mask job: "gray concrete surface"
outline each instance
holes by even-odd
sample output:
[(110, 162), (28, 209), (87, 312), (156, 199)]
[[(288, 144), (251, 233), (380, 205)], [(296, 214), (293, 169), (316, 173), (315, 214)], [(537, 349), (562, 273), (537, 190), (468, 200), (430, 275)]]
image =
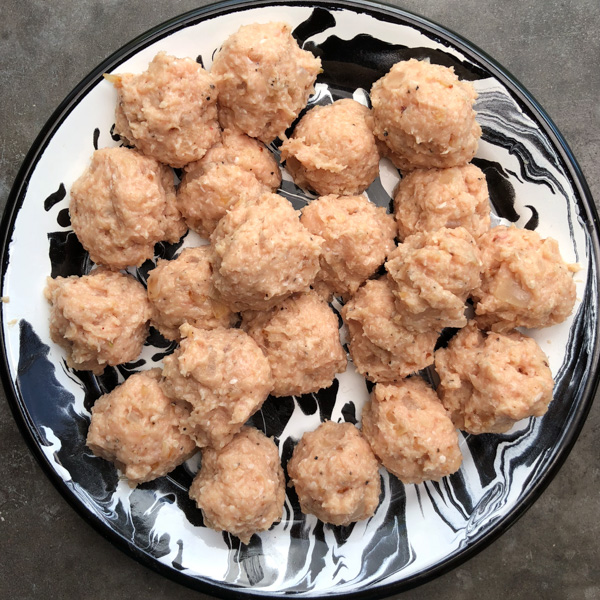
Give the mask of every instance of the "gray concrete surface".
[[(186, 600), (208, 598), (157, 575), (120, 552), (89, 527), (66, 503), (42, 473), (20, 435), (4, 398), (0, 400), (0, 599), (56, 598), (130, 600), (141, 598)], [(529, 89), (558, 125), (581, 165), (595, 198), (600, 199), (600, 2), (594, 0), (405, 0), (396, 4), (438, 22), (468, 38), (499, 61)], [(0, 197), (3, 207), (16, 173), (37, 133), (60, 101), (91, 69), (128, 40), (171, 17), (205, 3), (191, 0), (152, 2), (142, 0), (0, 0)], [(407, 599), (445, 598), (478, 599), (600, 599), (600, 443), (600, 403), (596, 401), (580, 438), (563, 468), (534, 506), (499, 540), (464, 565), (431, 582), (401, 595)]]

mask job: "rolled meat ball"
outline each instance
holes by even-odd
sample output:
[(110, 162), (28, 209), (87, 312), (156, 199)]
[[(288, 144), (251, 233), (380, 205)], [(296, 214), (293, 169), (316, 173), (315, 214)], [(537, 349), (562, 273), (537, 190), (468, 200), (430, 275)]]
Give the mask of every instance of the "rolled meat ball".
[(349, 332), (349, 351), (357, 371), (372, 382), (398, 382), (407, 376), (432, 364), (434, 348), (439, 334), (433, 330), (419, 333), (411, 332), (398, 322), (393, 295), (389, 282), (385, 277), (377, 280), (369, 280), (342, 309), (343, 320), (347, 324)]
[(399, 236), (403, 240), (414, 233), (432, 232), (441, 228), (449, 228), (464, 227), (475, 239), (490, 229), (490, 206), (488, 189), (484, 173), (474, 165), (470, 164), (464, 166), (441, 169), (417, 169), (406, 174), (399, 183), (395, 193), (394, 204)]
[(211, 237), (213, 278), (214, 285), (222, 300), (235, 311), (250, 310), (267, 310), (295, 292), (307, 291), (314, 280), (319, 269), (319, 257), (323, 239), (310, 233), (299, 221), (299, 214), (285, 198), (267, 192), (253, 201), (235, 204), (219, 222)]
[(446, 327), (463, 327), (467, 321), (465, 315), (465, 302), (470, 293), (479, 285), (482, 266), (480, 253), (473, 237), (466, 229), (460, 227), (453, 229), (443, 228), (433, 232), (414, 234), (406, 238), (389, 256), (385, 266), (392, 285), (398, 318), (406, 328), (416, 331), (440, 330)]
[(235, 128), (268, 144), (277, 137), (281, 137), (307, 103), (309, 96), (313, 91), (316, 78), (321, 69), (321, 61), (310, 53), (299, 48), (288, 24), (279, 22), (271, 22), (264, 24), (251, 24), (243, 26), (226, 40), (215, 56), (211, 72), (215, 77), (219, 95), (219, 118), (223, 128)]
[(437, 390), (442, 402), (451, 415), (454, 424), (460, 429), (473, 434), (506, 432), (518, 421), (527, 417), (544, 415), (552, 398), (553, 380), (546, 355), (534, 340), (515, 330), (507, 333), (483, 332), (472, 322), (449, 341), (447, 348), (438, 349), (435, 354), (435, 368), (441, 380)]
[(478, 95), (472, 84), (458, 79), (452, 68), (413, 59), (396, 63), (389, 72), (372, 86), (371, 98), (374, 121), (374, 133), (384, 144), (391, 160), (402, 172), (418, 168), (446, 168), (466, 164), (472, 159), (476, 152), (481, 132), (473, 106)]
[(155, 244), (160, 241), (176, 242), (188, 230), (175, 204), (175, 190), (172, 170), (153, 159), (127, 148), (115, 147), (95, 150), (90, 165), (83, 175), (73, 183), (70, 192), (70, 216), (73, 229), (82, 245), (95, 263), (119, 270), (129, 266), (139, 266), (146, 260), (153, 257)]
[(217, 92), (214, 77), (191, 58), (177, 58), (160, 51), (150, 63), (147, 70), (140, 74), (117, 74), (106, 77), (115, 86), (118, 96), (118, 101), (115, 118), (115, 132), (128, 143), (134, 146), (144, 154), (173, 167), (180, 168), (191, 162), (201, 159), (209, 148), (219, 140), (220, 128), (217, 118)]
[(327, 303), (313, 292), (293, 295), (267, 311), (250, 311), (243, 313), (242, 328), (259, 344), (269, 361), (273, 379), (273, 396), (285, 396), (307, 394), (331, 386), (336, 374), (345, 371), (347, 362), (345, 352), (340, 342), (337, 317)]
[(362, 283), (374, 274), (385, 261), (386, 257), (395, 247), (394, 239), (396, 234), (393, 218), (383, 207), (378, 207), (363, 196), (348, 196), (342, 197), (331, 195), (311, 201), (302, 211), (301, 222), (310, 232), (324, 239), (320, 261), (320, 268), (313, 287), (327, 299), (334, 295), (340, 295), (346, 298), (354, 294)]
[(112, 462), (121, 470), (132, 486), (164, 476), (193, 455), (197, 449), (193, 439), (180, 432), (180, 424), (187, 412), (165, 395), (159, 384), (161, 373), (160, 368), (133, 374), (111, 392), (100, 397), (92, 407), (91, 421), (86, 443), (95, 455)]
[(459, 447), (457, 431), (448, 413), (444, 408), (433, 389), (428, 386), (422, 378), (415, 376), (394, 384), (377, 384), (372, 392), (370, 401), (363, 407), (362, 422), (362, 431), (375, 454), (386, 468), (405, 484), (418, 484), (428, 480), (438, 481), (442, 478), (456, 472), (461, 467), (462, 455)]
[(285, 495), (285, 480), (277, 448), (273, 441), (255, 428), (245, 427), (238, 433), (222, 449), (206, 448), (202, 450), (201, 468), (190, 486), (189, 494), (202, 511), (205, 526), (220, 531), (226, 531), (239, 538), (244, 544), (248, 544), (253, 534), (267, 530), (276, 522), (281, 520)]
[(379, 464), (370, 447), (357, 428), (352, 423), (339, 423), (328, 421), (323, 423), (314, 431), (305, 433), (296, 447), (286, 468), (299, 499), (301, 509), (304, 514), (312, 514), (322, 521), (335, 525), (347, 525), (370, 517), (374, 514), (379, 502), (380, 491)]
[(88, 275), (77, 276), (49, 278), (44, 293), (51, 305), (50, 314), (50, 334), (53, 341), (65, 349), (67, 365), (75, 370), (89, 370), (97, 375), (102, 373), (107, 365), (113, 366), (135, 360), (139, 355), (148, 334), (149, 322), (152, 312), (144, 287), (132, 277), (103, 268), (98, 268)]
[(380, 155), (374, 135), (371, 111), (366, 107), (352, 99), (343, 99), (326, 106), (316, 106), (308, 111), (296, 126), (291, 138), (284, 141), (281, 147), (281, 158), (286, 161), (286, 166), (298, 186), (312, 190), (321, 195), (333, 194), (344, 195), (359, 195), (378, 177)]
[(223, 134), (222, 141), (213, 146), (201, 160), (187, 165), (180, 185), (177, 192), (177, 206), (185, 218), (187, 225), (202, 236), (209, 237), (220, 220), (234, 203), (255, 198), (265, 192), (276, 191), (281, 181), (281, 175), (279, 167), (273, 155), (258, 141), (240, 133), (227, 130)]
[(271, 370), (267, 359), (252, 338), (238, 329), (217, 328), (212, 330), (197, 329), (186, 323), (181, 328), (182, 341), (175, 352), (164, 358), (162, 387), (166, 394), (175, 401), (185, 402), (190, 415), (182, 426), (182, 432), (190, 435), (200, 447), (211, 446), (218, 449), (226, 445), (256, 411), (260, 408), (272, 389)]
[(557, 241), (551, 238), (542, 239), (537, 232), (513, 227), (498, 226), (481, 236), (478, 241), (482, 256), (483, 268), (481, 283), (471, 294), (475, 301), (477, 319), (481, 326), (496, 331), (508, 331), (516, 327), (539, 328), (562, 323), (572, 312), (576, 298), (576, 289), (572, 275), (578, 266), (566, 264), (560, 254)]
[(210, 329), (233, 326), (237, 317), (227, 306), (215, 299), (212, 283), (212, 271), (210, 265), (210, 250), (207, 245), (195, 248), (185, 248), (175, 260), (159, 260), (156, 267), (150, 271), (147, 281), (147, 292), (153, 311), (151, 324), (158, 329), (163, 336), (170, 340), (180, 340), (180, 326), (186, 322), (197, 328)]

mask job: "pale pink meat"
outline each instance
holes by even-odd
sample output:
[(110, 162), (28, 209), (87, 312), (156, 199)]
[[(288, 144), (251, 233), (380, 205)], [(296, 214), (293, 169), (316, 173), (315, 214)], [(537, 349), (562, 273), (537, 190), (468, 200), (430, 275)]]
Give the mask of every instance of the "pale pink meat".
[(218, 449), (227, 444), (250, 417), (260, 408), (272, 389), (272, 380), (269, 362), (253, 339), (241, 330), (218, 328), (210, 330), (198, 329), (184, 323), (181, 328), (182, 341), (175, 352), (164, 358), (163, 379), (162, 385), (165, 392), (173, 400), (186, 403), (190, 414), (182, 428), (183, 432), (193, 437), (199, 447), (211, 446)]
[(83, 175), (73, 183), (70, 193), (70, 214), (72, 227), (82, 245), (89, 253), (93, 262), (115, 269), (120, 269), (130, 266), (139, 266), (146, 260), (154, 256), (154, 245), (160, 241), (177, 242), (188, 229), (175, 205), (175, 190), (172, 170), (153, 159), (126, 148), (115, 147), (95, 150), (89, 167)]
[(191, 484), (189, 494), (202, 511), (205, 525), (218, 531), (226, 531), (239, 538), (244, 544), (248, 544), (253, 534), (265, 531), (282, 518), (285, 498), (285, 480), (277, 447), (272, 440), (256, 429), (245, 427), (221, 449), (206, 448), (202, 450), (202, 459), (201, 468)]
[(187, 412), (165, 395), (158, 384), (162, 374), (159, 368), (134, 374), (111, 392), (100, 397), (92, 407), (91, 422), (86, 443), (95, 455), (112, 462), (121, 470), (132, 486), (149, 481), (167, 474), (194, 454), (197, 446), (190, 437), (180, 432), (180, 425)]
[(257, 342), (269, 360), (273, 379), (273, 396), (287, 396), (311, 393), (330, 386), (336, 374), (345, 371), (347, 362), (345, 352), (340, 342), (337, 317), (327, 303), (314, 292), (293, 295), (268, 311), (248, 311), (243, 314), (242, 328)]
[(445, 168), (466, 164), (472, 159), (476, 152), (481, 132), (473, 106), (478, 94), (471, 83), (459, 80), (453, 69), (419, 60), (412, 59), (396, 63), (389, 72), (372, 86), (371, 95), (375, 134), (383, 143), (391, 160), (402, 172), (418, 168)]
[(328, 421), (321, 424), (315, 431), (305, 432), (295, 449), (287, 466), (287, 470), (299, 499), (301, 509), (304, 514), (313, 514), (322, 521), (336, 525), (345, 525), (371, 517), (379, 504), (380, 487), (379, 464), (367, 442), (356, 427), (350, 423), (339, 423)]
[(48, 278), (44, 294), (50, 305), (50, 332), (52, 340), (66, 350), (67, 365), (78, 370), (90, 370), (95, 374), (101, 374), (107, 365), (113, 366), (135, 360), (139, 355), (148, 334), (148, 324), (152, 311), (143, 286), (130, 276), (103, 268), (98, 268), (88, 275), (66, 277)]
[(344, 195), (352, 195), (361, 194), (378, 177), (380, 155), (373, 132), (371, 110), (352, 99), (343, 99), (326, 106), (316, 106), (308, 111), (296, 126), (291, 138), (285, 140), (281, 147), (281, 158), (286, 161), (286, 166), (298, 186), (312, 190), (321, 195), (333, 194)]
[(395, 246), (394, 240), (396, 233), (392, 216), (382, 207), (378, 207), (363, 196), (340, 196), (330, 195), (311, 201), (302, 211), (301, 222), (310, 232), (324, 239), (320, 260), (320, 269), (313, 287), (327, 299), (336, 294), (346, 298), (354, 294), (362, 283), (375, 273)]
[(191, 58), (177, 58), (160, 51), (150, 63), (147, 70), (140, 74), (119, 74), (106, 76), (117, 89), (118, 99), (116, 114), (115, 132), (146, 155), (173, 167), (180, 168), (193, 161), (201, 159), (209, 148), (219, 140), (220, 128), (217, 118), (217, 91), (213, 76)]
[(438, 349), (435, 354), (435, 367), (440, 379), (438, 394), (457, 427), (472, 434), (501, 433), (509, 430), (518, 421), (527, 417), (544, 415), (552, 398), (553, 380), (546, 355), (534, 340), (515, 330), (507, 333), (483, 332), (472, 322), (451, 339), (447, 348)]
[(225, 41), (215, 56), (211, 71), (215, 78), (219, 93), (219, 118), (223, 128), (236, 128), (251, 136), (267, 143), (281, 137), (307, 103), (309, 96), (314, 91), (314, 84), (321, 67), (321, 61), (310, 53), (301, 49), (291, 34), (291, 28), (287, 23), (271, 22), (264, 24), (251, 24), (243, 26)]

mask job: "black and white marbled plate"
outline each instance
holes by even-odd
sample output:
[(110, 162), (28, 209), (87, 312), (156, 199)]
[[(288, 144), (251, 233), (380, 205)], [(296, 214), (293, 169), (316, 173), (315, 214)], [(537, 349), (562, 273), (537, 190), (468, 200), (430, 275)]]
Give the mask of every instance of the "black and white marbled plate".
[[(4, 215), (2, 249), (2, 377), (18, 423), (54, 484), (89, 521), (127, 553), (174, 579), (206, 592), (226, 597), (354, 595), (371, 599), (394, 593), (432, 577), (464, 560), (507, 528), (534, 501), (562, 463), (575, 440), (588, 412), (598, 376), (598, 237), (591, 198), (577, 166), (559, 133), (528, 93), (501, 68), (463, 40), (437, 26), (393, 8), (358, 2), (223, 3), (187, 14), (142, 36), (115, 54), (83, 81), (57, 110), (36, 141), (21, 170)], [(484, 133), (475, 162), (485, 171), (496, 217), (556, 238), (566, 261), (579, 263), (576, 310), (566, 324), (531, 332), (548, 355), (556, 383), (555, 398), (544, 418), (521, 421), (508, 434), (461, 437), (464, 464), (458, 473), (438, 483), (405, 486), (382, 470), (382, 502), (373, 518), (350, 527), (330, 527), (301, 514), (292, 488), (288, 490), (283, 521), (244, 546), (235, 538), (204, 528), (201, 515), (187, 497), (187, 489), (198, 464), (192, 460), (169, 476), (131, 490), (111, 465), (91, 455), (84, 444), (92, 402), (134, 371), (152, 367), (174, 348), (153, 332), (140, 359), (96, 377), (66, 368), (63, 351), (49, 340), (48, 307), (42, 295), (46, 277), (86, 273), (92, 265), (71, 230), (68, 212), (69, 187), (85, 168), (94, 149), (120, 143), (111, 136), (115, 101), (114, 89), (101, 77), (104, 72), (142, 71), (157, 51), (197, 58), (209, 69), (214, 51), (226, 37), (244, 23), (283, 20), (292, 24), (297, 41), (321, 57), (324, 69), (310, 104), (325, 103), (347, 96), (368, 104), (368, 89), (398, 60), (415, 57), (454, 67), (460, 77), (472, 81), (480, 95), (476, 107)], [(358, 422), (368, 391), (364, 380), (350, 369), (319, 395), (269, 400), (251, 421), (277, 441), (284, 465), (302, 431), (313, 429), (324, 419)], [(390, 164), (382, 160), (381, 176), (367, 191), (372, 201), (388, 207), (398, 174)], [(310, 199), (285, 176), (281, 192), (299, 208)], [(190, 233), (179, 246), (157, 245), (156, 256), (173, 257), (181, 246), (200, 242)], [(143, 282), (153, 262), (131, 272)]]

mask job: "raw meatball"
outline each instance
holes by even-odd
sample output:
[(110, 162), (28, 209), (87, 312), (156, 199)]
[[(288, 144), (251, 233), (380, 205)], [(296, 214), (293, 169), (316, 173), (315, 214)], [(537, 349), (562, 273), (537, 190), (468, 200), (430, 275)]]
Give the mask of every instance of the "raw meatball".
[(321, 68), (321, 61), (309, 52), (301, 50), (291, 34), (291, 27), (285, 23), (272, 22), (264, 24), (251, 24), (242, 27), (227, 39), (215, 56), (211, 72), (215, 76), (219, 93), (219, 118), (224, 128), (236, 128), (251, 136), (267, 143), (281, 137), (307, 103), (309, 95), (314, 91), (314, 83)]
[(498, 226), (492, 229), (478, 239), (483, 261), (482, 284), (473, 291), (479, 323), (496, 331), (506, 331), (519, 326), (530, 328), (545, 327), (562, 322), (571, 314), (576, 298), (576, 290), (572, 275), (576, 265), (567, 265), (560, 256), (557, 240), (550, 238), (542, 239), (537, 232), (511, 227)]
[(466, 324), (465, 309), (465, 301), (472, 290), (480, 284), (481, 262), (480, 254), (473, 236), (465, 229), (461, 227), (453, 229), (444, 228), (431, 232), (411, 235), (391, 253), (385, 265), (390, 278), (400, 320), (408, 328), (415, 331), (439, 330), (445, 327), (462, 327)]
[(258, 410), (272, 389), (272, 382), (269, 362), (253, 339), (241, 330), (219, 328), (211, 330), (198, 329), (184, 323), (181, 328), (182, 341), (173, 354), (164, 358), (163, 380), (162, 385), (166, 394), (175, 400), (184, 401), (189, 405), (190, 415), (182, 430), (193, 437), (199, 447), (211, 446), (220, 449), (231, 440), (252, 414)]
[(450, 228), (463, 227), (476, 238), (490, 228), (490, 212), (489, 195), (485, 176), (481, 170), (473, 164), (463, 166), (441, 169), (418, 169), (405, 175), (397, 187), (394, 203), (399, 236), (402, 240), (415, 233), (434, 231), (441, 228)]
[(385, 277), (378, 280), (369, 280), (345, 306), (342, 310), (343, 319), (348, 326), (350, 338), (349, 347), (350, 354), (358, 372), (371, 381), (378, 382), (388, 382), (399, 381), (408, 375), (433, 363), (433, 353), (438, 334), (433, 331), (414, 333), (408, 330), (397, 321), (393, 295), (389, 282)]
[(327, 303), (314, 293), (295, 294), (266, 312), (247, 311), (243, 315), (242, 327), (259, 345), (269, 360), (273, 379), (273, 396), (287, 396), (311, 393), (330, 386), (336, 374), (345, 371), (347, 362), (344, 350), (340, 342), (337, 318)]
[(52, 340), (66, 350), (68, 367), (79, 370), (88, 370), (100, 375), (108, 364), (112, 366), (135, 360), (139, 355), (148, 334), (148, 322), (152, 313), (144, 287), (130, 276), (99, 267), (89, 275), (66, 277), (48, 278), (45, 297), (51, 303), (50, 318), (50, 332)]
[(330, 421), (321, 424), (314, 432), (306, 432), (294, 450), (292, 457), (288, 463), (287, 470), (299, 499), (301, 509), (304, 514), (312, 514), (322, 521), (336, 525), (346, 525), (372, 516), (379, 504), (380, 482), (377, 460), (368, 444), (356, 427), (350, 423), (337, 423)]
[(218, 531), (224, 530), (238, 537), (244, 544), (248, 544), (253, 534), (267, 529), (282, 518), (285, 495), (285, 480), (277, 448), (274, 442), (257, 429), (245, 427), (231, 439), (222, 449), (205, 448), (202, 452), (201, 469), (193, 480), (188, 494), (202, 511), (205, 525)]
[(375, 124), (374, 133), (387, 146), (391, 160), (400, 170), (410, 170), (416, 168), (445, 168), (467, 164), (475, 154), (482, 130), (476, 121), (473, 106), (477, 97), (476, 91), (469, 82), (460, 81), (451, 68), (412, 59), (396, 63), (389, 72), (372, 86), (371, 97)]
[(300, 222), (298, 213), (286, 199), (270, 192), (250, 202), (236, 204), (221, 220), (211, 236), (213, 252), (211, 259), (214, 285), (224, 302), (234, 310), (267, 310), (295, 292), (308, 291), (319, 269), (319, 260), (322, 238), (311, 234)]
[(201, 160), (187, 165), (177, 193), (177, 204), (189, 227), (203, 236), (208, 237), (215, 228), (218, 222), (236, 201), (246, 201), (267, 192), (276, 190), (281, 182), (281, 175), (279, 167), (273, 155), (259, 142), (245, 135), (228, 130), (224, 132), (222, 141), (209, 150)]
[(229, 327), (235, 323), (236, 317), (225, 305), (214, 299), (214, 292), (211, 279), (212, 273), (209, 260), (210, 250), (208, 246), (184, 249), (175, 260), (159, 260), (156, 268), (150, 271), (147, 281), (148, 297), (153, 308), (152, 325), (157, 328), (165, 338), (177, 341), (180, 337), (179, 327), (186, 322), (197, 328), (212, 329), (219, 327)]
[(308, 111), (302, 118), (294, 130), (292, 137), (284, 142), (281, 147), (281, 158), (286, 161), (286, 166), (298, 186), (311, 189), (321, 195), (333, 194), (346, 195), (360, 194), (377, 178), (379, 171), (379, 151), (372, 130), (371, 110), (352, 99), (343, 99), (326, 106), (317, 106)]
[(86, 443), (95, 455), (112, 462), (122, 471), (133, 486), (165, 475), (189, 458), (196, 450), (196, 445), (190, 437), (180, 432), (180, 423), (187, 413), (184, 409), (165, 396), (159, 384), (161, 373), (160, 368), (133, 374), (111, 392), (100, 397), (92, 407), (91, 422)]
[(70, 214), (72, 227), (83, 247), (89, 252), (91, 260), (114, 269), (120, 269), (130, 266), (139, 266), (154, 255), (154, 245), (160, 241), (177, 242), (187, 229), (183, 220), (175, 205), (175, 193), (172, 170), (153, 159), (142, 155), (131, 149), (114, 147), (94, 151), (89, 169), (71, 186)]
[(301, 222), (310, 232), (324, 238), (320, 262), (321, 268), (316, 278), (314, 286), (327, 299), (333, 294), (347, 297), (355, 293), (361, 284), (375, 273), (395, 246), (395, 227), (392, 216), (386, 213), (384, 208), (376, 206), (363, 196), (354, 196), (340, 197), (332, 195), (322, 197), (309, 203), (302, 211)]
[(447, 348), (437, 350), (435, 354), (435, 367), (440, 377), (438, 392), (443, 404), (450, 413), (454, 424), (460, 429), (473, 434), (490, 433), (501, 433), (509, 430), (515, 422), (530, 416), (540, 416), (544, 414), (552, 398), (553, 380), (546, 356), (536, 342), (517, 331), (506, 333), (483, 333), (472, 322), (452, 338)]
[(371, 401), (363, 407), (362, 422), (363, 434), (376, 455), (385, 467), (405, 484), (417, 484), (427, 480), (439, 481), (442, 477), (452, 474), (460, 468), (462, 457), (458, 442), (458, 435), (452, 421), (433, 390), (419, 377), (412, 377), (396, 384), (377, 384), (372, 392)]
[(190, 58), (176, 58), (160, 51), (150, 63), (147, 70), (140, 74), (127, 74), (111, 75), (106, 78), (115, 86), (118, 96), (115, 130), (122, 138), (145, 154), (173, 167), (180, 168), (193, 161), (200, 160), (209, 148), (219, 140), (220, 129), (217, 119), (217, 92), (213, 76)]

